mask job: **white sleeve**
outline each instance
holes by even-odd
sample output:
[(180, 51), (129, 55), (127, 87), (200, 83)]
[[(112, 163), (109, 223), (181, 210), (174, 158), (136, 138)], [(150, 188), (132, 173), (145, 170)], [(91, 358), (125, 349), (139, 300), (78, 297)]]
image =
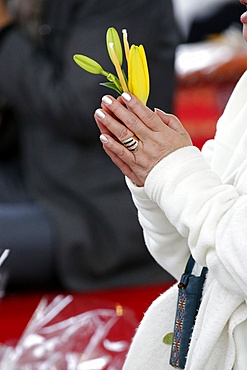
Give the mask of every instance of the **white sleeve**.
[(175, 278), (179, 279), (184, 270), (190, 252), (187, 244), (187, 240), (179, 234), (176, 228), (169, 221), (162, 210), (152, 201), (148, 197), (142, 187), (137, 187), (126, 177), (126, 182), (131, 192), (134, 203), (138, 210), (138, 218), (143, 230), (145, 242), (150, 253), (159, 264)]
[[(220, 261), (221, 265), (225, 268), (228, 274), (234, 283), (239, 287), (247, 298), (246, 270), (247, 272), (247, 253), (246, 255), (247, 247), (247, 195), (242, 195), (239, 199), (229, 210), (224, 216), (220, 222), (216, 234), (216, 245), (217, 257)], [(217, 277), (220, 272), (216, 265), (217, 261), (214, 262), (215, 269), (215, 274)], [(213, 255), (212, 258), (216, 258)]]
[[(159, 162), (150, 173), (145, 183), (145, 191), (148, 197), (159, 206), (170, 222), (188, 242), (189, 247), (195, 259), (200, 265), (208, 266), (222, 284), (228, 288), (239, 293), (247, 292), (246, 283), (242, 282), (242, 287), (240, 274), (243, 278), (244, 267), (241, 272), (238, 265), (238, 260), (247, 261), (246, 257), (247, 243), (246, 232), (244, 228), (247, 224), (243, 225), (243, 221), (242, 217), (244, 212), (240, 213), (239, 204), (245, 204), (245, 199), (241, 199), (237, 189), (231, 185), (223, 184), (221, 178), (211, 168), (199, 150), (194, 147), (187, 147), (178, 150)], [(231, 243), (228, 242), (228, 253), (224, 253), (226, 241), (225, 227), (227, 221), (227, 231), (231, 236)], [(233, 256), (235, 250), (239, 259), (234, 262)], [(239, 241), (239, 226), (241, 231), (242, 245)]]

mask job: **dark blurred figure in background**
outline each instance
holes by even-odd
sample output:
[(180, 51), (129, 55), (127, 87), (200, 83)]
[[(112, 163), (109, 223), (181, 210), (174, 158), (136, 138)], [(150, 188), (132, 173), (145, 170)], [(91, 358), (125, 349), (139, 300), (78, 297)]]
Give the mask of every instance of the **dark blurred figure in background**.
[(83, 53), (98, 61), (108, 70), (113, 70), (106, 50), (105, 37), (107, 28), (113, 26), (120, 32), (127, 27), (130, 43), (144, 44), (148, 58), (151, 80), (151, 94), (148, 106), (153, 107), (154, 95), (156, 105), (168, 112), (173, 110), (174, 76), (174, 59), (175, 49), (178, 41), (171, 0), (133, 0), (127, 5), (125, 0), (86, 1), (70, 0), (0, 0), (0, 75), (1, 117), (0, 138), (1, 142), (0, 189), (0, 245), (2, 249), (9, 248), (10, 254), (4, 265), (9, 276), (7, 289), (56, 285), (74, 291), (147, 283), (161, 282), (171, 278), (152, 259), (144, 246), (142, 234), (129, 193), (123, 182), (121, 174), (102, 151), (98, 137), (99, 133), (93, 119), (93, 113), (107, 89), (97, 87), (103, 77), (89, 75), (76, 65), (72, 58), (75, 53)]
[(241, 31), (242, 29), (240, 21), (240, 17), (243, 12), (242, 4), (233, 0), (228, 2), (224, 4), (223, 3), (217, 4), (217, 2), (209, 8), (209, 11), (204, 14), (199, 14), (194, 19), (191, 25), (187, 40), (187, 43), (192, 43), (202, 41), (208, 38), (210, 35), (219, 34), (227, 29), (232, 26), (238, 27)]
[(172, 0), (174, 8), (175, 18), (177, 22), (181, 43), (191, 43), (203, 41), (213, 34), (213, 35), (222, 33), (231, 26), (238, 27), (242, 34), (242, 29), (240, 21), (240, 17), (242, 13), (242, 5), (234, 0), (208, 0), (204, 2), (198, 2), (198, 0)]

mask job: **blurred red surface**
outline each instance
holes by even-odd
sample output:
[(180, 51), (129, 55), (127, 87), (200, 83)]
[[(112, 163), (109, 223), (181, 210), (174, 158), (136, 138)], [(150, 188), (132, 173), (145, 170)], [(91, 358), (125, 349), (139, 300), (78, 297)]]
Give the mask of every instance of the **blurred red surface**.
[[(85, 293), (80, 293), (72, 294), (76, 301), (77, 308), (77, 312), (71, 312), (71, 316), (78, 314), (78, 311), (83, 312), (91, 309), (100, 308), (107, 308), (111, 306), (121, 305), (125, 309), (132, 311), (138, 323), (142, 318), (144, 313), (155, 298), (156, 298), (166, 290), (167, 290), (172, 283), (173, 282), (162, 284), (163, 285), (142, 286), (95, 292)], [(11, 346), (15, 346), (34, 312), (42, 297), (46, 296), (50, 299), (61, 293), (55, 292), (47, 294), (46, 292), (30, 292), (26, 293), (9, 294), (0, 299), (0, 342)], [(62, 292), (63, 295), (70, 294)]]

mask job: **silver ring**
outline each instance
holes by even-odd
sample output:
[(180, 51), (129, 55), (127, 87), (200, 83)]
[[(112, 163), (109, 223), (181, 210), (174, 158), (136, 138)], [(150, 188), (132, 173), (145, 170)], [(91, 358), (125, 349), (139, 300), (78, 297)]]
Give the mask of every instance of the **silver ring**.
[(126, 148), (132, 152), (136, 152), (138, 149), (139, 139), (138, 141), (137, 137), (133, 136), (129, 138), (122, 142), (122, 143)]

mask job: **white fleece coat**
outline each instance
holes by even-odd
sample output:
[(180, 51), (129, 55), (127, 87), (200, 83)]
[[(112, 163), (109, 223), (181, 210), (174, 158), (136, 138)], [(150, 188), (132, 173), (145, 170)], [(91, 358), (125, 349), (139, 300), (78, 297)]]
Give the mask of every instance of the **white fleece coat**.
[[(193, 333), (185, 370), (247, 370), (247, 307), (246, 303), (247, 293), (247, 73), (245, 73), (238, 83), (217, 126), (217, 130), (214, 140), (207, 141), (201, 152), (195, 147), (182, 148), (171, 154), (156, 165), (147, 178), (144, 188), (135, 187), (127, 178), (126, 180), (138, 210), (139, 219), (144, 231), (146, 244), (150, 252), (161, 266), (172, 274), (176, 279), (180, 277), (191, 252), (198, 266), (207, 266), (209, 270), (204, 289), (203, 297)], [(145, 314), (134, 338), (123, 369), (128, 370), (167, 370), (172, 368), (169, 364), (170, 346), (163, 344), (162, 340), (165, 334), (173, 331), (174, 319), (177, 297), (177, 286), (173, 286), (153, 303)]]

